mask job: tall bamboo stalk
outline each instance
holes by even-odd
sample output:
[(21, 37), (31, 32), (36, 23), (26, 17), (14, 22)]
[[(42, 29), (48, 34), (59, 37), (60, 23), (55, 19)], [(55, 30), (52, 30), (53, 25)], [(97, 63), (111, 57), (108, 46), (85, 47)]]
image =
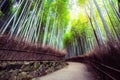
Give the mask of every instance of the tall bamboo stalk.
[(119, 14), (120, 12), (120, 0), (118, 0), (118, 4)]
[(109, 40), (113, 39), (112, 38), (110, 31), (106, 22), (101, 11), (99, 6), (98, 5), (97, 1), (95, 0), (93, 0), (96, 7), (98, 11), (100, 17), (102, 21), (104, 28), (106, 32), (106, 34)]

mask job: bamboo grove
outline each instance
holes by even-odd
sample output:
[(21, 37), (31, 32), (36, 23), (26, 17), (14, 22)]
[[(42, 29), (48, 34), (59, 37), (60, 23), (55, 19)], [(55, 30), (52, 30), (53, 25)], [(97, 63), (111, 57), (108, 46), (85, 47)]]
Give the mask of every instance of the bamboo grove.
[(47, 45), (60, 50), (66, 49), (68, 53), (66, 57), (82, 55), (82, 54), (90, 51), (95, 47), (105, 43), (107, 40), (112, 41), (113, 39), (118, 40), (120, 39), (120, 0), (9, 0), (9, 9), (7, 10), (3, 9), (4, 4), (3, 6), (2, 3), (7, 0), (3, 0), (0, 4), (1, 4), (0, 9), (1, 7), (0, 14), (0, 20), (5, 20), (2, 25), (1, 23), (0, 26), (0, 33), (1, 35), (5, 34), (9, 35), (9, 40), (13, 35), (15, 38), (19, 38), (19, 41), (27, 41), (33, 43), (37, 45), (40, 44), (44, 46)]

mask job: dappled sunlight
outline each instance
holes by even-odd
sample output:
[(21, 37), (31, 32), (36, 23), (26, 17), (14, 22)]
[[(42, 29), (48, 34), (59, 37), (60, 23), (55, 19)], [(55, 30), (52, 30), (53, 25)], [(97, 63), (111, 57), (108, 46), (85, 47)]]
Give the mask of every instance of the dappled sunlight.
[(73, 19), (78, 19), (78, 17), (80, 13), (80, 8), (77, 4), (77, 0), (70, 0), (69, 4), (70, 2), (70, 9), (69, 7), (70, 14), (70, 18)]
[[(79, 19), (79, 16), (80, 14), (84, 16), (85, 14), (86, 16), (85, 11), (85, 7), (88, 5), (84, 3), (84, 6), (82, 6), (78, 4), (78, 0), (70, 0), (69, 3), (70, 8), (69, 6), (70, 18), (71, 20), (75, 19)], [(81, 16), (81, 18), (82, 18), (82, 17)]]

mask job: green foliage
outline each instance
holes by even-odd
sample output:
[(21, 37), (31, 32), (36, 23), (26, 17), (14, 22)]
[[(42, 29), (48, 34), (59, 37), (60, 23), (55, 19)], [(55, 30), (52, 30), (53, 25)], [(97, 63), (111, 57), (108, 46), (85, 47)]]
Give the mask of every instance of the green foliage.
[(78, 0), (78, 5), (82, 6), (85, 5), (88, 0)]
[(64, 34), (63, 43), (64, 47), (69, 46), (74, 40), (73, 34), (70, 32), (68, 32)]
[(0, 9), (0, 17), (2, 17), (4, 15), (2, 11)]
[(10, 8), (10, 12), (13, 14), (15, 12), (15, 8), (11, 7)]
[[(52, 1), (46, 0), (44, 3), (44, 16), (43, 20), (46, 24), (47, 16), (49, 16), (50, 14), (51, 18), (51, 22), (53, 22), (53, 19), (56, 15), (56, 19), (57, 18), (59, 22), (64, 24), (64, 26), (67, 26), (69, 19), (68, 14), (69, 16), (69, 12), (67, 8), (68, 4), (68, 1), (70, 0), (50, 0)], [(51, 13), (48, 12), (51, 10)], [(61, 7), (61, 5), (62, 5), (62, 6)]]
[(13, 14), (15, 12), (16, 8), (14, 6), (13, 8), (14, 0), (10, 0), (10, 12)]
[(10, 0), (10, 4), (13, 4), (14, 2), (14, 0)]

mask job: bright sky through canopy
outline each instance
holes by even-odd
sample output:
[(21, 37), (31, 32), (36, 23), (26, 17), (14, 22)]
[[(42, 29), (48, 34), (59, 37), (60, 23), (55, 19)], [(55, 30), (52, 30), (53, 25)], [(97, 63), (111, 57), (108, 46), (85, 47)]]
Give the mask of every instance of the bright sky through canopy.
[(71, 19), (77, 19), (79, 15), (80, 12), (80, 8), (77, 4), (77, 0), (70, 0), (70, 15)]

